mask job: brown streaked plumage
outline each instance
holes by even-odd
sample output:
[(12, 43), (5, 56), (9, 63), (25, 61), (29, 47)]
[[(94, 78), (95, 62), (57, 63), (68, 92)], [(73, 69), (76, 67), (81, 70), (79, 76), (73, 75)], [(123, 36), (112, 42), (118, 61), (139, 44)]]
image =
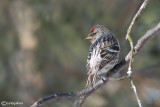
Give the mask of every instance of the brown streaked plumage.
[(115, 37), (107, 28), (102, 25), (95, 25), (90, 31), (87, 38), (85, 39), (90, 39), (91, 43), (91, 44), (88, 55), (87, 61), (87, 65), (86, 65), (88, 73), (88, 78), (86, 86), (87, 88), (91, 87), (95, 84), (97, 76), (103, 77), (103, 75), (107, 73), (109, 70), (113, 68), (118, 61), (120, 49), (120, 46), (118, 41)]

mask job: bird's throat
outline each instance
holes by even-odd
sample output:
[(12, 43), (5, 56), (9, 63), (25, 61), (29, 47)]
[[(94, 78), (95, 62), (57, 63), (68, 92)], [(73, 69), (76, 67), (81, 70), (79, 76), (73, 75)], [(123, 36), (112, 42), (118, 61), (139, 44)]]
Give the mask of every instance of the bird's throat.
[(96, 41), (96, 37), (94, 37), (91, 42), (92, 42), (92, 44)]

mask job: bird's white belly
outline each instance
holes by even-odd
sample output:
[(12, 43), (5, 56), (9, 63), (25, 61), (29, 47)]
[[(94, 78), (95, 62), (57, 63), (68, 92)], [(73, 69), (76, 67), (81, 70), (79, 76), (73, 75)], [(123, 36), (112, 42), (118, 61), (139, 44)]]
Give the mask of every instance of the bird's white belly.
[(99, 50), (97, 49), (98, 50), (94, 49), (91, 56), (90, 63), (90, 68), (93, 69), (91, 68), (95, 69), (95, 67), (97, 67), (100, 63), (102, 59), (99, 53)]

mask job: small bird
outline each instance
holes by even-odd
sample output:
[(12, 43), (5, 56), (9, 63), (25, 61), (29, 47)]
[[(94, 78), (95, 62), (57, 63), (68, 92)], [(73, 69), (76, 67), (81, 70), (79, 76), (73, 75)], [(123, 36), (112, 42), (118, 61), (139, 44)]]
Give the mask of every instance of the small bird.
[(101, 25), (95, 25), (90, 31), (86, 39), (90, 39), (91, 45), (89, 49), (89, 51), (87, 59), (87, 63), (86, 67), (88, 72), (88, 78), (86, 86), (86, 88), (92, 88), (95, 83), (97, 78), (103, 78), (104, 75), (117, 64), (119, 56), (120, 50), (120, 46), (118, 41), (115, 37), (105, 26)]

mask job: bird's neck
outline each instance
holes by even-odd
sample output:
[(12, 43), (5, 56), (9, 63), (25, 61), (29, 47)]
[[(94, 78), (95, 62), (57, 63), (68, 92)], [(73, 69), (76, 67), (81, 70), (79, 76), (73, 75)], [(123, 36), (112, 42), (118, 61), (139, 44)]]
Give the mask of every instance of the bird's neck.
[(91, 41), (92, 44), (95, 43), (98, 38), (97, 37), (93, 37), (93, 39)]

